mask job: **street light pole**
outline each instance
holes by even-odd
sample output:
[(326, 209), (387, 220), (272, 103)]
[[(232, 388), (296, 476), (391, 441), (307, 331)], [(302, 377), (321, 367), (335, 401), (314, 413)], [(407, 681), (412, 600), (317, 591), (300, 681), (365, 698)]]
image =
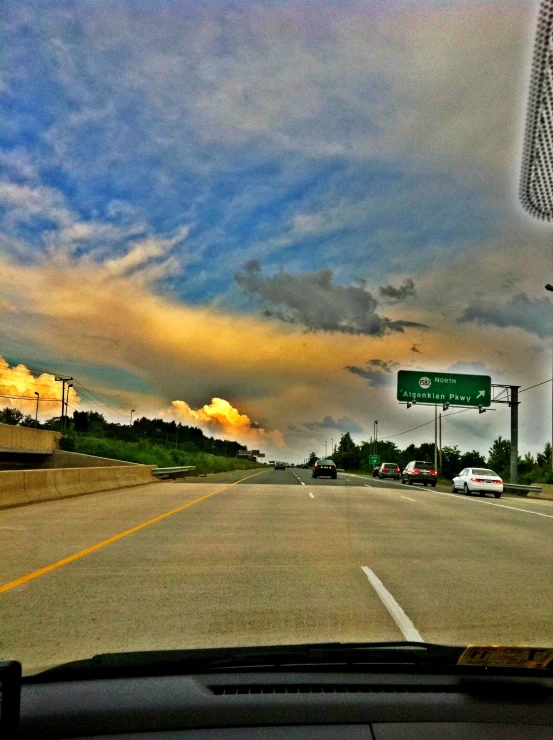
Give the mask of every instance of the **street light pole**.
[[(552, 446), (551, 463), (551, 467), (553, 471), (553, 381), (552, 383), (552, 388), (551, 409), (552, 413), (551, 420), (551, 442)], [(549, 283), (545, 285), (546, 290), (553, 292), (553, 285)], [(552, 344), (552, 378), (553, 376), (553, 342)]]
[(35, 429), (37, 429), (38, 425), (38, 412), (40, 395), (37, 391), (34, 392), (37, 397), (36, 407), (35, 420)]
[(132, 418), (133, 414), (135, 411), (135, 409), (133, 409), (131, 410), (130, 419), (130, 424), (132, 427)]
[(328, 455), (327, 448), (327, 440), (325, 440), (325, 459)]
[(374, 454), (377, 455), (378, 453), (378, 420), (375, 420), (373, 425), (374, 431), (374, 446), (375, 444)]

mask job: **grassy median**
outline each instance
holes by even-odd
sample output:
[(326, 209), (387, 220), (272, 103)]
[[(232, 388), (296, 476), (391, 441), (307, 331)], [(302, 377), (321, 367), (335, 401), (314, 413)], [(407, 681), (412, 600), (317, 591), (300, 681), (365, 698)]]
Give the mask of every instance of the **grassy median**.
[(195, 465), (197, 474), (204, 474), (246, 469), (259, 468), (261, 464), (238, 458), (217, 456), (201, 452), (189, 452), (181, 449), (158, 445), (147, 442), (128, 442), (105, 438), (94, 437), (86, 435), (76, 435), (71, 437), (71, 442), (63, 447), (79, 453), (142, 464), (156, 465), (160, 467), (169, 467)]

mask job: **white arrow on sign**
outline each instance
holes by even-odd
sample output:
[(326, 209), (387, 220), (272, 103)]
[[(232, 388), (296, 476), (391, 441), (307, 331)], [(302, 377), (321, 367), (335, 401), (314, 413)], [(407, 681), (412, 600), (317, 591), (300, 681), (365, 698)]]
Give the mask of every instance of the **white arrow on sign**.
[(485, 395), (485, 390), (481, 390), (481, 392), (480, 390), (477, 396), (477, 398), (484, 397)]

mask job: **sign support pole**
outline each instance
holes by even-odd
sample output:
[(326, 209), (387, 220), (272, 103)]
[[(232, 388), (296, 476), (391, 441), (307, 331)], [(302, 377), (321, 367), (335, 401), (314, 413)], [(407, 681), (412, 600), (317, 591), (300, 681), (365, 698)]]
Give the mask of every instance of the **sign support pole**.
[(441, 475), (442, 473), (443, 466), (442, 455), (442, 415), (440, 412), (439, 417), (439, 471)]
[(519, 386), (512, 386), (510, 388), (510, 399), (509, 404), (511, 411), (511, 446), (510, 469), (510, 482), (515, 484), (518, 483), (518, 407), (519, 403), (518, 398)]

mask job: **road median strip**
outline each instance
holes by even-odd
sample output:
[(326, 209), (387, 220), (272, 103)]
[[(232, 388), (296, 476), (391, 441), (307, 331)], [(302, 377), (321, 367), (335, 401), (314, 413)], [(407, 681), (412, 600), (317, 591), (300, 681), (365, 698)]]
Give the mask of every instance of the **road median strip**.
[(149, 520), (124, 531), (69, 556), (30, 573), (6, 584), (0, 586), (0, 594), (9, 591), (30, 581), (97, 551), (147, 527), (182, 511), (250, 478), (260, 474), (265, 471), (260, 471), (255, 473), (202, 496), (194, 500), (155, 517)]

